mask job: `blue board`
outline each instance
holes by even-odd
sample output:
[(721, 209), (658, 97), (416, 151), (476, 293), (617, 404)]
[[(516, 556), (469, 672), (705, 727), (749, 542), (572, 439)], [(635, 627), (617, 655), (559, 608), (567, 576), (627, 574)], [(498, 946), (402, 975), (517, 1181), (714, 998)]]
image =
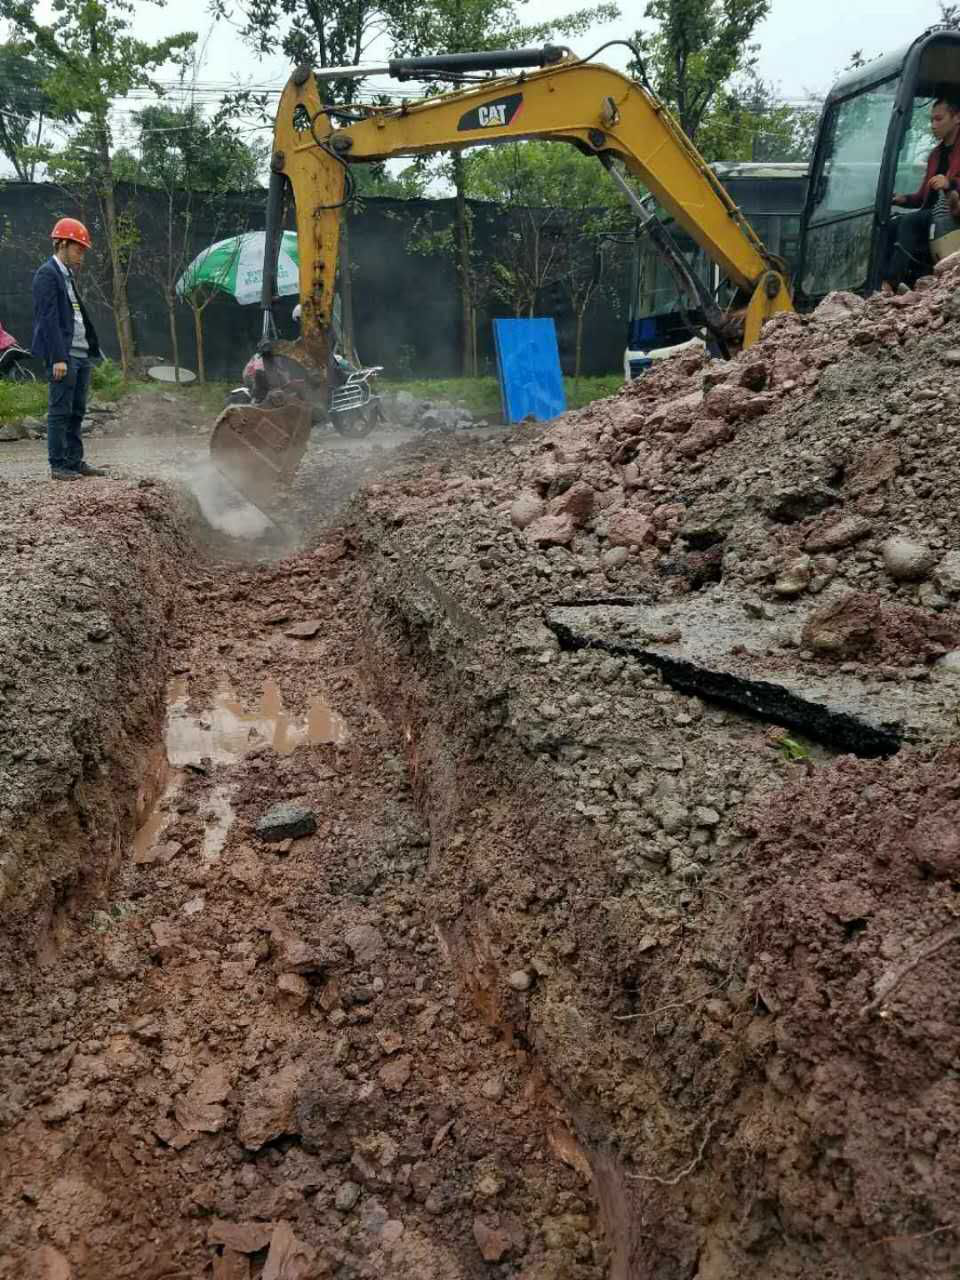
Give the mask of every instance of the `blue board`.
[(509, 423), (519, 422), (531, 415), (539, 421), (554, 418), (566, 410), (565, 390), (560, 365), (554, 320), (550, 318), (528, 319), (494, 319), (493, 325), (504, 419)]

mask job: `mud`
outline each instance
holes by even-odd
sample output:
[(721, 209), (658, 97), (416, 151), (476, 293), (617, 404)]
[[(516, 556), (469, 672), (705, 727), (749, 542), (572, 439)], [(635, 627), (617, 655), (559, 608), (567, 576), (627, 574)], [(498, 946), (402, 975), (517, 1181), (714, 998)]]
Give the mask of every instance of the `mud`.
[[(13, 690), (20, 736), (40, 706), (67, 829), (22, 847), (47, 851), (17, 902), (15, 946), (3, 959), (0, 1276), (64, 1280), (363, 1277), (661, 1280), (916, 1280), (957, 1274), (960, 1010), (950, 981), (960, 946), (955, 636), (960, 583), (956, 424), (927, 431), (943, 353), (960, 343), (951, 267), (906, 302), (833, 303), (812, 319), (776, 321), (753, 353), (724, 367), (687, 361), (549, 428), (352, 450), (315, 440), (280, 533), (242, 540), (206, 521), (177, 445), (152, 488), (133, 475), (59, 496), (17, 480), (16, 560), (6, 557), (7, 645), (31, 680)], [(830, 680), (930, 717), (888, 760), (856, 760), (827, 732), (820, 743), (676, 688), (632, 652), (562, 647), (547, 622), (553, 609), (602, 609), (613, 599), (636, 609), (730, 610), (744, 625), (709, 661), (823, 688)], [(110, 562), (86, 609), (120, 635), (96, 680), (63, 667), (73, 613), (31, 614), (36, 591), (75, 546)], [(37, 760), (9, 752), (3, 782), (38, 831), (49, 808)], [(68, 753), (86, 708), (89, 739), (111, 743), (94, 807)], [(309, 836), (266, 843), (256, 822), (282, 802), (308, 813)]]

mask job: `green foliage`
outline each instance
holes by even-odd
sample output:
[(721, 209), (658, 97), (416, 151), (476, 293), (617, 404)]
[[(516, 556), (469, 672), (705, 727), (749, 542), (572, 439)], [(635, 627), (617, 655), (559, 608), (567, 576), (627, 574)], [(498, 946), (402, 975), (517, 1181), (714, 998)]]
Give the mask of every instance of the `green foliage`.
[(119, 399), (128, 385), (124, 383), (122, 368), (111, 359), (106, 358), (94, 366), (91, 376), (91, 386), (93, 394), (100, 400), (109, 401), (115, 401)]
[[(670, 106), (687, 136), (696, 141), (707, 117), (723, 90), (735, 76), (752, 70), (756, 61), (757, 47), (749, 43), (756, 26), (769, 12), (770, 0), (648, 0), (644, 15), (658, 25), (650, 34), (637, 33), (635, 41), (643, 57), (644, 70), (655, 91)], [(631, 69), (638, 73), (641, 67), (634, 65)]]
[[(380, 389), (385, 392), (403, 390), (421, 399), (446, 400), (462, 403), (474, 413), (498, 420), (501, 413), (501, 404), (498, 380), (492, 376), (471, 378), (391, 380), (379, 379)], [(569, 409), (574, 409), (617, 393), (623, 385), (622, 373), (598, 376), (564, 379)]]
[(47, 406), (47, 384), (43, 382), (15, 382), (0, 378), (0, 424), (18, 420), (24, 417), (44, 417)]
[[(15, 382), (0, 378), (0, 423), (19, 420), (24, 417), (44, 417), (47, 409), (47, 383), (41, 379), (35, 382)], [(111, 360), (107, 359), (94, 367), (91, 380), (92, 394), (98, 399), (108, 401), (118, 400), (125, 391), (121, 368)]]
[(778, 740), (778, 748), (786, 760), (793, 762), (798, 762), (810, 759), (810, 748), (802, 742), (788, 736), (784, 736)]
[(69, 184), (84, 183), (94, 177), (101, 185), (112, 180), (109, 162), (109, 111), (114, 100), (137, 88), (148, 87), (161, 92), (154, 79), (154, 72), (170, 63), (183, 62), (195, 42), (195, 33), (181, 33), (150, 44), (132, 35), (132, 22), (137, 8), (126, 0), (52, 0), (52, 22), (42, 22), (37, 0), (0, 0), (0, 17), (9, 21), (22, 48), (46, 68), (41, 87), (57, 116), (82, 120), (59, 153), (43, 147), (39, 152), (58, 181)]
[(707, 160), (773, 162), (808, 161), (812, 155), (820, 114), (819, 106), (798, 107), (782, 103), (775, 86), (761, 80), (752, 71), (727, 86), (718, 94), (700, 129), (697, 145)]
[(620, 13), (616, 3), (602, 3), (566, 14), (545, 22), (524, 25), (520, 9), (526, 0), (433, 0), (429, 5), (416, 0), (394, 0), (390, 8), (392, 22), (391, 37), (395, 53), (400, 56), (414, 56), (520, 47), (561, 37), (569, 39), (582, 35), (593, 26), (619, 18)]
[(396, 174), (390, 173), (384, 164), (364, 164), (351, 167), (358, 197), (388, 197), (398, 199), (406, 199), (424, 197), (430, 182), (430, 173), (427, 165), (414, 160)]
[(35, 52), (27, 42), (15, 40), (0, 44), (0, 151), (12, 165), (19, 180), (26, 182), (33, 181), (37, 164), (36, 149), (40, 146), (44, 123), (58, 116), (57, 108), (43, 86), (52, 71), (49, 62)]
[(243, 191), (258, 187), (258, 176), (269, 155), (269, 145), (265, 142), (248, 143), (236, 135), (220, 115), (208, 120), (197, 105), (187, 102), (184, 106), (150, 105), (135, 113), (134, 118), (139, 137), (136, 154), (126, 149), (113, 154), (114, 177), (144, 186), (166, 190), (175, 189), (208, 192)]

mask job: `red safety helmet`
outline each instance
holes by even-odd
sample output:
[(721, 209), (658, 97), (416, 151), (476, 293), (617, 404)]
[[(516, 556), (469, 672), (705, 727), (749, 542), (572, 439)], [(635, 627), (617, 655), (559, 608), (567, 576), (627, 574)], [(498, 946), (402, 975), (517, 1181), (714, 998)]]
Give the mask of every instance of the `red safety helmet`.
[(52, 230), (51, 237), (54, 241), (61, 240), (73, 241), (82, 245), (88, 249), (92, 248), (92, 239), (85, 225), (76, 219), (66, 217), (58, 220)]

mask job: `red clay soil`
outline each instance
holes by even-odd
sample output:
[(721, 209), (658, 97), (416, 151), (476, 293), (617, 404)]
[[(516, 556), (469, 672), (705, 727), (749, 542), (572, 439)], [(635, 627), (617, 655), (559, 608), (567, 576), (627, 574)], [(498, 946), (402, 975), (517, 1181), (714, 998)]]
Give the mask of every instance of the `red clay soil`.
[[(565, 652), (543, 622), (546, 605), (601, 596), (722, 598), (783, 627), (775, 659), (906, 682), (932, 671), (950, 691), (960, 570), (960, 448), (953, 419), (929, 430), (947, 366), (960, 362), (957, 264), (902, 301), (831, 299), (814, 318), (776, 320), (755, 351), (723, 367), (688, 358), (552, 427), (481, 445), (444, 442), (325, 472), (318, 454), (294, 494), (299, 529), (323, 525), (363, 471), (371, 482), (340, 532), (277, 564), (217, 563), (184, 542), (181, 500), (120, 482), (100, 482), (73, 495), (15, 493), (17, 560), (4, 559), (5, 645), (18, 664), (4, 686), (0, 827), (4, 850), (63, 849), (18, 890), (0, 980), (0, 1276), (5, 1280), (290, 1280), (407, 1275), (422, 1280), (954, 1280), (960, 1272), (958, 917), (958, 750), (911, 746), (870, 764), (782, 740), (779, 730), (679, 693), (641, 663), (596, 651)], [(262, 840), (256, 823), (280, 801), (312, 812), (306, 835)], [(90, 585), (55, 576), (74, 538), (91, 565)], [(167, 677), (172, 677), (166, 756), (156, 749)], [(822, 609), (819, 636), (798, 634), (811, 603)], [(51, 796), (66, 817), (40, 840)], [(35, 695), (45, 718), (38, 738), (27, 713)]]
[[(185, 724), (212, 755), (148, 780), (168, 788), (143, 838), (127, 842), (110, 887), (74, 896), (61, 889), (54, 926), (37, 919), (34, 954), (25, 952), (3, 971), (3, 1135), (0, 1139), (0, 1276), (100, 1280), (214, 1276), (304, 1280), (319, 1276), (462, 1278), (493, 1274), (600, 1280), (606, 1252), (580, 1158), (549, 1085), (508, 1030), (485, 1018), (453, 981), (435, 905), (421, 889), (430, 843), (411, 799), (402, 728), (386, 724), (368, 700), (362, 676), (363, 634), (354, 570), (336, 541), (276, 568), (176, 564), (183, 591), (170, 654), (181, 731), (169, 750), (179, 760)], [(256, 838), (256, 819), (281, 800), (307, 805), (317, 815), (314, 834), (277, 844)], [(231, 737), (215, 696), (228, 682), (229, 702), (249, 717)], [(234, 814), (222, 851), (204, 850), (227, 804)], [(217, 758), (224, 741), (243, 754), (234, 764)], [(302, 720), (307, 740), (289, 752)]]

